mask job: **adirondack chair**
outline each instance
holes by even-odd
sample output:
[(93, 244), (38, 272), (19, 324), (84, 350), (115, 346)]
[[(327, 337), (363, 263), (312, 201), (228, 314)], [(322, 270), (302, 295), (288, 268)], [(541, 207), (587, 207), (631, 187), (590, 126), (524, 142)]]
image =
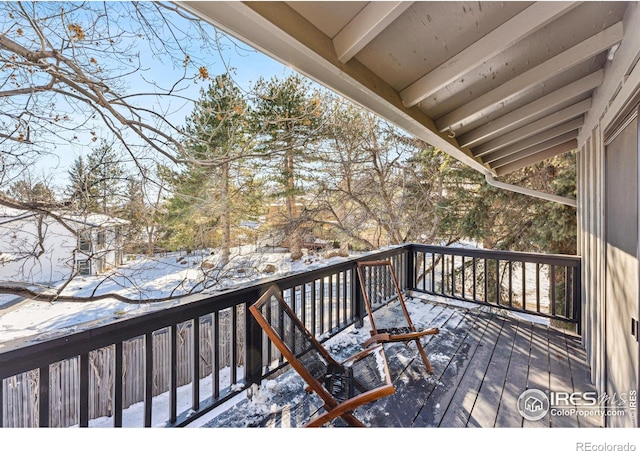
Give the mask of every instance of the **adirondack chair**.
[(304, 427), (319, 427), (339, 417), (343, 418), (349, 425), (361, 427), (365, 426), (353, 413), (355, 408), (395, 393), (383, 349), (381, 345), (369, 348), (341, 362), (337, 362), (308, 330), (285, 301), (277, 285), (272, 285), (249, 310), (268, 337), (296, 372), (297, 371), (307, 384), (306, 390), (319, 396), (324, 403), (324, 411), (306, 423)]
[[(423, 336), (438, 334), (439, 328), (430, 328), (417, 330), (412, 321), (406, 306), (392, 263), (388, 260), (359, 262), (357, 267), (359, 280), (371, 326), (371, 338), (364, 343), (365, 348), (374, 343), (380, 344), (394, 342), (403, 342), (407, 344), (412, 341), (415, 343), (426, 368), (429, 373), (433, 374), (433, 369), (425, 350), (420, 340)], [(397, 300), (400, 306), (401, 314), (390, 314), (388, 307)]]

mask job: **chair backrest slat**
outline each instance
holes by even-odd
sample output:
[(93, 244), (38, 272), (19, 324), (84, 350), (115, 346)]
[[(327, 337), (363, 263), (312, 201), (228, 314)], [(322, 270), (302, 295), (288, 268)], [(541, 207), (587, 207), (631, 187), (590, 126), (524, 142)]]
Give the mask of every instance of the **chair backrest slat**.
[[(358, 263), (358, 269), (359, 279), (371, 325), (373, 335), (379, 330), (407, 327), (414, 328), (407, 310), (397, 279), (394, 269), (390, 261), (384, 260), (382, 261), (370, 261)], [(401, 311), (391, 311), (386, 307), (393, 302)], [(398, 304), (394, 303), (397, 299)]]
[(288, 361), (314, 391), (328, 404), (333, 407), (336, 403), (332, 396), (325, 389), (322, 384), (330, 368), (339, 365), (307, 329), (284, 299), (276, 286), (273, 286), (249, 309), (273, 343)]

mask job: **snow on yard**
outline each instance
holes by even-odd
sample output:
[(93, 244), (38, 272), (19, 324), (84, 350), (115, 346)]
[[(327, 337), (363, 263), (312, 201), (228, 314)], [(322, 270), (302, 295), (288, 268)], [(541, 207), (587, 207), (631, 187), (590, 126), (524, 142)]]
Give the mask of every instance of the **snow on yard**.
[[(289, 253), (279, 249), (256, 250), (254, 246), (244, 246), (233, 250), (229, 264), (223, 270), (217, 269), (218, 255), (209, 251), (195, 252), (189, 255), (175, 253), (159, 258), (135, 257), (106, 275), (75, 278), (65, 289), (63, 294), (87, 298), (95, 295), (115, 293), (140, 302), (127, 303), (112, 298), (82, 301), (53, 301), (17, 300), (12, 296), (0, 296), (0, 347), (8, 341), (29, 337), (39, 340), (45, 339), (61, 331), (72, 332), (82, 325), (84, 327), (118, 318), (137, 315), (174, 306), (192, 299), (188, 293), (208, 294), (262, 278), (310, 270), (326, 265), (342, 261), (344, 257), (323, 258), (320, 254), (309, 254), (297, 261), (291, 261)], [(151, 300), (169, 296), (177, 298), (160, 302)]]

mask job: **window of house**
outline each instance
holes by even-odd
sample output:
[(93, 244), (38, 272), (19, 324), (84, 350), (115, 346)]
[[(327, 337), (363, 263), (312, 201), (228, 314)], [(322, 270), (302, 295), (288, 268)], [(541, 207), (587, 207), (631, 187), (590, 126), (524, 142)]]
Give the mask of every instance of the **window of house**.
[(99, 231), (97, 237), (97, 245), (100, 247), (104, 247), (104, 246), (106, 242), (106, 236), (105, 231)]
[(81, 232), (78, 237), (78, 247), (80, 251), (86, 252), (90, 252), (91, 250), (91, 246), (90, 233), (88, 232)]
[(77, 265), (78, 273), (81, 275), (90, 275), (91, 273), (91, 268), (90, 261), (88, 260), (79, 260), (81, 261), (77, 261)]

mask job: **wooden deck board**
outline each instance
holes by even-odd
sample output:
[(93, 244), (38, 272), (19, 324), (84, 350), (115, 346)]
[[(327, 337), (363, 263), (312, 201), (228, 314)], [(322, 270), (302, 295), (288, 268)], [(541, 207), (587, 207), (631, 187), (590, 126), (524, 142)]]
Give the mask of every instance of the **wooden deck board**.
[[(534, 323), (533, 328), (531, 344), (531, 349), (529, 361), (529, 368), (527, 380), (527, 389), (538, 389), (545, 393), (549, 393), (549, 357), (548, 334), (548, 327)], [(539, 428), (550, 426), (550, 415), (548, 412), (542, 419), (534, 421), (524, 419), (523, 423), (523, 427)]]
[(521, 393), (526, 389), (532, 332), (532, 323), (518, 322), (512, 348), (512, 354), (508, 365), (506, 377), (494, 427), (522, 427), (523, 421), (522, 417), (517, 411), (517, 400)]
[[(440, 334), (426, 337), (423, 341), (435, 373), (429, 376), (413, 343), (406, 345), (399, 343), (385, 345), (385, 351), (396, 390), (395, 394), (356, 409), (356, 416), (373, 427), (602, 427), (602, 417), (559, 417), (548, 414), (539, 421), (524, 420), (517, 409), (517, 399), (526, 388), (537, 388), (548, 394), (550, 390), (574, 392), (594, 391), (584, 350), (574, 334), (480, 308), (468, 308), (433, 302), (429, 317), (432, 322), (419, 327), (440, 327)], [(265, 412), (262, 418), (252, 418), (251, 401), (211, 423), (209, 427), (299, 427), (322, 406), (316, 396), (302, 393), (301, 389), (287, 380), (272, 401), (271, 413)], [(331, 426), (340, 427), (345, 424), (337, 419)]]
[[(575, 392), (583, 392), (594, 391), (594, 387), (590, 380), (590, 369), (586, 357), (586, 352), (580, 342), (580, 338), (576, 336), (566, 335), (565, 338), (566, 342), (572, 381)], [(578, 423), (580, 427), (604, 427), (604, 418), (600, 416), (578, 416)]]
[(446, 378), (447, 369), (451, 366), (451, 361), (455, 361), (456, 355), (459, 350), (460, 344), (464, 337), (463, 331), (468, 330), (470, 324), (475, 318), (469, 318), (464, 312), (457, 312), (444, 326), (440, 328), (440, 333), (436, 336), (432, 336), (432, 345), (428, 348), (430, 351), (430, 359), (435, 373), (429, 377), (430, 386), (428, 392), (425, 392), (425, 398), (422, 404), (421, 409), (415, 416), (411, 426), (415, 427), (416, 423), (421, 424), (425, 415), (432, 416), (424, 413), (433, 411), (438, 406), (434, 406), (430, 401), (439, 397), (432, 395), (435, 391), (452, 385)]
[[(366, 414), (367, 419), (371, 427), (386, 427), (400, 425), (411, 425), (422, 409), (426, 400), (437, 384), (440, 359), (439, 355), (446, 355), (451, 351), (441, 345), (444, 340), (440, 340), (450, 328), (458, 324), (464, 316), (462, 312), (444, 308), (438, 315), (430, 326), (441, 328), (441, 335), (430, 336), (423, 341), (434, 370), (434, 375), (429, 375), (415, 348), (415, 344), (409, 344), (410, 349), (406, 349), (405, 345), (399, 344), (387, 345), (387, 357), (396, 390), (395, 394), (377, 401), (374, 405), (364, 407), (360, 409), (369, 412), (373, 410), (387, 412), (387, 415)], [(399, 374), (394, 369), (394, 362), (404, 360), (409, 362)], [(424, 394), (424, 396), (415, 397), (416, 390)]]
[[(574, 393), (575, 390), (571, 376), (571, 370), (567, 351), (567, 347), (564, 333), (561, 331), (549, 330), (549, 351), (550, 373), (550, 391), (556, 392)], [(563, 416), (551, 416), (550, 423), (551, 427), (579, 427), (577, 415)]]
[(442, 418), (453, 398), (464, 374), (464, 370), (468, 361), (473, 356), (488, 323), (478, 321), (479, 316), (467, 314), (460, 323), (456, 332), (457, 340), (451, 344), (459, 343), (444, 369), (439, 368), (438, 362), (434, 362), (434, 372), (439, 375), (439, 382), (429, 396), (413, 425), (415, 427), (431, 427), (438, 426), (442, 420)]
[(517, 322), (506, 321), (502, 328), (501, 333), (495, 348), (483, 380), (467, 426), (470, 427), (494, 427), (499, 407), (507, 371), (512, 354), (513, 345), (517, 329)]
[(479, 343), (473, 356), (469, 361), (463, 376), (449, 405), (438, 427), (466, 427), (476, 400), (478, 392), (493, 353), (504, 322), (504, 318), (492, 317), (486, 323), (486, 328), (483, 333)]

